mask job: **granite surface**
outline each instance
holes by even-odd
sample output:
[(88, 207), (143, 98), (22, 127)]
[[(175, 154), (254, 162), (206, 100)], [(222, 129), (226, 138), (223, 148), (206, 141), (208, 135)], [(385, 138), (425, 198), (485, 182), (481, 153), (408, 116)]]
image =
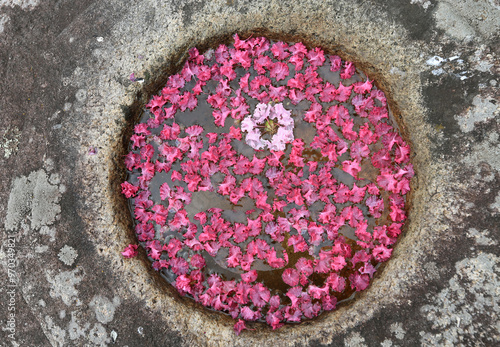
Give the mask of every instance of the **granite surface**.
[[(500, 344), (500, 90), (500, 3), (496, 0), (406, 0), (330, 1), (222, 0), (132, 1), (128, 0), (78, 1), (0, 0), (0, 310), (0, 343), (5, 346), (345, 346), (491, 346)], [(388, 94), (390, 105), (412, 147), (412, 159), (416, 170), (407, 227), (390, 260), (368, 290), (349, 305), (311, 321), (273, 331), (258, 323), (238, 337), (233, 333), (233, 321), (224, 315), (210, 312), (179, 296), (152, 271), (143, 251), (137, 259), (124, 259), (119, 253), (134, 239), (130, 219), (119, 186), (125, 175), (122, 158), (136, 111), (183, 61), (189, 47), (209, 47), (227, 40), (235, 32), (306, 42), (355, 61)], [(145, 82), (131, 82), (131, 73)]]

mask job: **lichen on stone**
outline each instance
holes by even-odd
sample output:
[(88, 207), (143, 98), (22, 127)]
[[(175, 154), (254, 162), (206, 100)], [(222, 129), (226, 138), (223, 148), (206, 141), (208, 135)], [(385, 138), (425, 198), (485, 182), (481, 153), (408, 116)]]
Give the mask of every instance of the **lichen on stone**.
[(67, 245), (66, 245), (62, 248), (61, 248), (58, 254), (58, 258), (66, 265), (71, 266), (74, 262), (78, 255), (77, 251), (72, 247)]
[(22, 176), (14, 179), (13, 186), (9, 197), (7, 213), (5, 224), (7, 230), (15, 230), (26, 217), (31, 223), (31, 229), (39, 229), (44, 226), (52, 225), (61, 211), (59, 203), (61, 196), (58, 186), (52, 184), (48, 181), (48, 177), (44, 170), (39, 170), (30, 173), (28, 176)]
[(120, 304), (120, 300), (118, 297), (114, 297), (112, 302), (106, 296), (96, 295), (90, 303), (89, 305), (95, 312), (97, 320), (101, 323), (104, 324), (110, 323), (113, 319), (116, 307)]
[[(487, 345), (500, 342), (500, 333), (499, 326), (494, 323), (500, 312), (500, 299), (498, 289), (500, 285), (500, 259), (497, 255), (489, 253), (481, 253), (473, 258), (465, 258), (455, 264), (456, 273), (448, 282), (447, 287), (437, 294), (430, 304), (422, 306), (421, 312), (432, 325), (432, 332), (421, 332), (421, 344), (426, 345), (453, 345), (466, 344), (473, 341)], [(475, 317), (481, 317), (480, 321)]]
[(78, 290), (74, 287), (82, 281), (84, 275), (80, 275), (80, 269), (75, 269), (71, 271), (62, 271), (53, 277), (52, 276), (52, 271), (47, 271), (46, 274), (47, 281), (52, 285), (50, 291), (50, 296), (53, 298), (60, 298), (68, 306), (75, 304), (79, 305), (80, 303), (78, 297)]

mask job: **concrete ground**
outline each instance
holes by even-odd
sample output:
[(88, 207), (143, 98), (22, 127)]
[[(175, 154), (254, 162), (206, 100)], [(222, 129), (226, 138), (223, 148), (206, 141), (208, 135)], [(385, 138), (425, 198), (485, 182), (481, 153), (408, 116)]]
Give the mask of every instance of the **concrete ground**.
[[(0, 301), (0, 343), (5, 346), (308, 346), (492, 346), (500, 344), (500, 119), (499, 115), (500, 53), (500, 2), (496, 0), (374, 0), (361, 1), (197, 0), (133, 1), (127, 0), (81, 1), (0, 0)], [(385, 90), (412, 146), (416, 174), (408, 225), (391, 259), (373, 285), (352, 303), (314, 321), (273, 331), (260, 324), (236, 337), (232, 331), (233, 322), (225, 316), (207, 311), (174, 294), (150, 268), (143, 253), (138, 259), (126, 260), (119, 253), (133, 238), (125, 203), (118, 190), (124, 175), (122, 160), (124, 138), (133, 122), (133, 109), (146, 100), (168, 73), (176, 70), (190, 46), (207, 47), (235, 33), (256, 32), (279, 38), (305, 41), (352, 59)], [(130, 73), (146, 80), (142, 83), (129, 81)]]

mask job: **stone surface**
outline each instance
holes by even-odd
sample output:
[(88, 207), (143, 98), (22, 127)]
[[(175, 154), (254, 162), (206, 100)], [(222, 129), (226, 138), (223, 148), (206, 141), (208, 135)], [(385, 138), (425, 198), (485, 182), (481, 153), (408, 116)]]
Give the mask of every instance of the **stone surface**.
[[(319, 345), (342, 346), (493, 345), (500, 343), (498, 275), (500, 270), (498, 242), (500, 238), (499, 94), (500, 72), (500, 7), (497, 0), (432, 0), (306, 1), (244, 0), (116, 1), (0, 1), (0, 114), (0, 223), (0, 337), (6, 346), (65, 346), (108, 345), (132, 346), (263, 345), (288, 346)], [(272, 331), (259, 323), (236, 338), (232, 330), (234, 322), (220, 314), (207, 311), (178, 296), (156, 276), (141, 251), (139, 259), (124, 259), (119, 252), (134, 239), (124, 199), (119, 192), (123, 171), (124, 138), (134, 120), (131, 115), (182, 62), (189, 47), (210, 47), (236, 33), (265, 33), (276, 38), (302, 40), (353, 60), (390, 96), (391, 105), (413, 149), (412, 158), (418, 175), (413, 181), (413, 201), (406, 230), (394, 252), (394, 256), (368, 290), (358, 296), (354, 302), (316, 320)], [(144, 83), (129, 81), (131, 72)]]

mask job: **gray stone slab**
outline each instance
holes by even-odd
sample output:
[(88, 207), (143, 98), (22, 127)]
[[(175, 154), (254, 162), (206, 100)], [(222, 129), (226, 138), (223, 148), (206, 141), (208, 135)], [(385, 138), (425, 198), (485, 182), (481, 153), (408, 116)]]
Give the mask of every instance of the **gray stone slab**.
[[(157, 1), (71, 1), (0, 0), (0, 231), (0, 338), (5, 346), (75, 346), (98, 345), (141, 346), (288, 346), (319, 345), (339, 346), (498, 345), (500, 341), (499, 301), (500, 179), (499, 157), (500, 9), (497, 1), (393, 0), (348, 1), (202, 0)], [(316, 320), (273, 331), (260, 324), (236, 337), (231, 318), (206, 310), (175, 294), (151, 268), (142, 252), (138, 259), (125, 259), (119, 254), (134, 238), (119, 185), (123, 179), (124, 136), (134, 120), (129, 117), (133, 108), (148, 99), (167, 74), (176, 70), (191, 46), (207, 47), (238, 32), (262, 34), (319, 45), (356, 62), (386, 92), (413, 150), (412, 157), (416, 172), (407, 227), (390, 260), (368, 290), (351, 303)], [(129, 76), (133, 73), (145, 82), (131, 82)]]

